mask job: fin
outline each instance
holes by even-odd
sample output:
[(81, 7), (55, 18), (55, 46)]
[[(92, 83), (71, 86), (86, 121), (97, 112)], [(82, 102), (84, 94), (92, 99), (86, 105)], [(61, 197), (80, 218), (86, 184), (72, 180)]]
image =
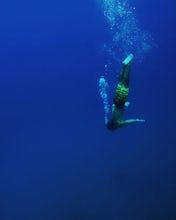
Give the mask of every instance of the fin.
[(131, 64), (130, 63), (132, 60), (134, 56), (133, 54), (129, 54), (125, 59), (125, 61), (124, 59), (122, 63), (125, 65)]

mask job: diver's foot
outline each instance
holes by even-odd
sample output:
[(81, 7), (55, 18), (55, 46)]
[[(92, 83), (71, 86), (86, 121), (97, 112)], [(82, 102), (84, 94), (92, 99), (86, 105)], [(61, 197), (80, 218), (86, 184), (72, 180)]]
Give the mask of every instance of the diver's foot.
[(129, 54), (122, 63), (125, 65), (131, 64), (130, 63), (132, 60), (134, 56), (133, 54)]

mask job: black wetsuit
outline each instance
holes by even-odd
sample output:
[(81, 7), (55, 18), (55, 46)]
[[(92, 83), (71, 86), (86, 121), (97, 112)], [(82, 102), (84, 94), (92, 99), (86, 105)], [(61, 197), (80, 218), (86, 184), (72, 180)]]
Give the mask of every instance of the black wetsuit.
[(128, 65), (123, 65), (123, 67), (119, 77), (119, 81), (117, 87), (113, 100), (113, 105), (114, 103), (115, 107), (113, 110), (111, 119), (108, 121), (107, 125), (106, 125), (108, 129), (113, 131), (120, 127), (122, 127), (123, 113), (125, 105), (126, 100), (127, 100), (129, 89), (129, 84), (130, 68), (130, 64), (126, 64)]

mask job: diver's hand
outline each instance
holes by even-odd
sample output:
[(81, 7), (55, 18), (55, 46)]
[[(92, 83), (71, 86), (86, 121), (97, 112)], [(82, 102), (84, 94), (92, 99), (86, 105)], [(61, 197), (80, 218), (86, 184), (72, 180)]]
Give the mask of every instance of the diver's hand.
[(135, 119), (136, 122), (145, 122), (145, 120), (141, 119)]
[(115, 110), (115, 104), (112, 104), (112, 114)]
[(128, 107), (130, 104), (130, 102), (128, 101), (126, 102), (125, 103), (125, 107)]

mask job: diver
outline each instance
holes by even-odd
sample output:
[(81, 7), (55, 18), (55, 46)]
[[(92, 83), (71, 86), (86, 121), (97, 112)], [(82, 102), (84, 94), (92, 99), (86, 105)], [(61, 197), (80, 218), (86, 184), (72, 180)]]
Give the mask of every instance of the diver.
[(123, 66), (119, 79), (113, 100), (112, 111), (112, 116), (111, 118), (106, 125), (109, 130), (113, 131), (126, 125), (138, 122), (145, 122), (145, 120), (139, 119), (131, 119), (123, 120), (124, 107), (129, 105), (129, 101), (128, 103), (127, 100), (129, 92), (129, 83), (130, 69), (130, 65), (133, 58), (133, 54), (129, 54), (123, 62), (122, 61)]

